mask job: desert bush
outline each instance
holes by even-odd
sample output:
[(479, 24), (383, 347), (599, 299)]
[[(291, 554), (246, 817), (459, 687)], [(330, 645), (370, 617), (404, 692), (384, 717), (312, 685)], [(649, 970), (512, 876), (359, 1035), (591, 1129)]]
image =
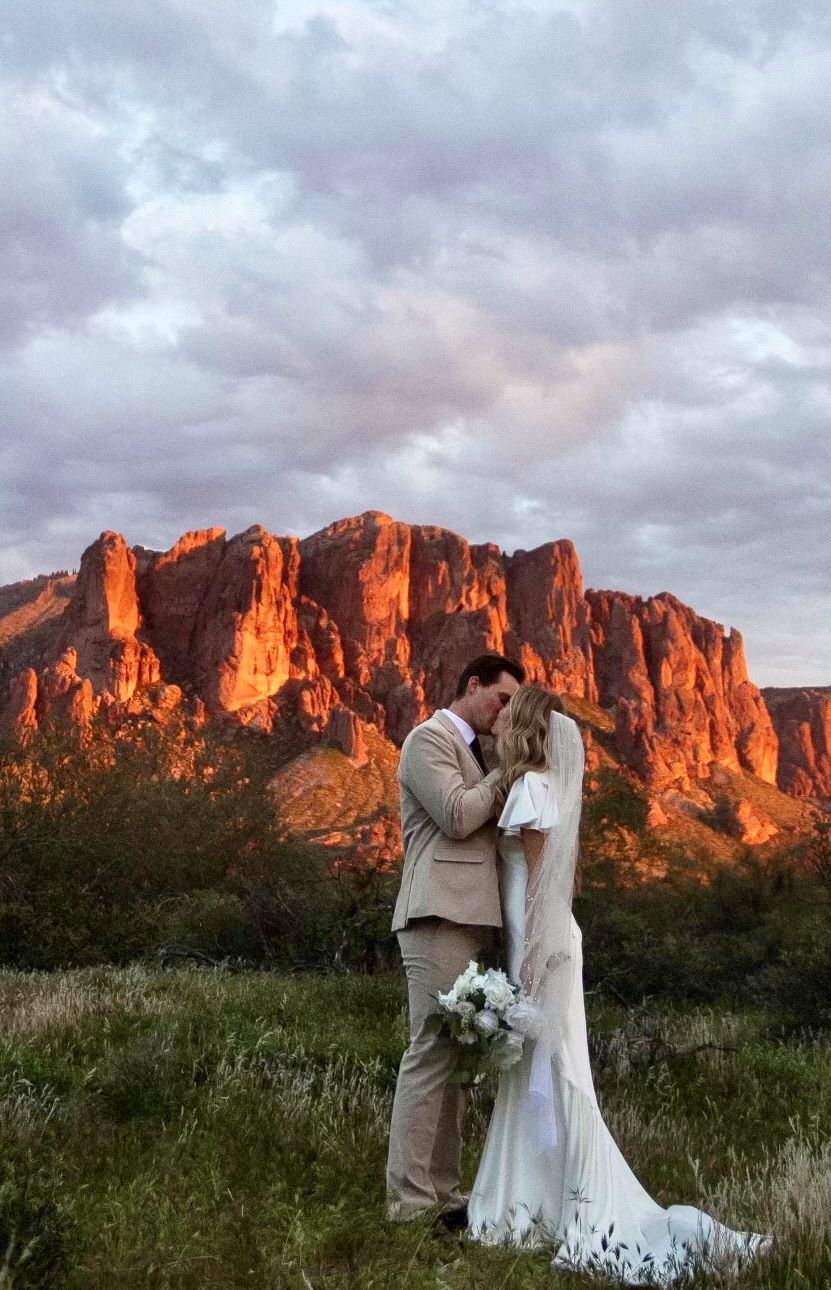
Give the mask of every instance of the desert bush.
[(615, 884), (613, 874), (600, 887), (585, 886), (575, 901), (575, 914), (583, 932), (585, 978), (587, 985), (633, 1005), (648, 997), (741, 1005), (763, 1004), (785, 1024), (826, 1028), (831, 1020), (828, 1002), (831, 986), (831, 908), (821, 892), (805, 878), (781, 883), (778, 864), (750, 857), (733, 868), (718, 871), (706, 885), (683, 876), (639, 885)]
[[(380, 866), (352, 863), (323, 849), (288, 844), (281, 834), (268, 784), (272, 772), (268, 741), (255, 736), (228, 741), (173, 725), (123, 733), (101, 726), (90, 740), (69, 734), (39, 738), (26, 749), (7, 749), (0, 766), (0, 964), (30, 969), (154, 959), (162, 946), (267, 966), (371, 972), (398, 964), (397, 944), (389, 929), (399, 875)], [(820, 827), (799, 849), (763, 861), (750, 851), (735, 866), (711, 869), (709, 883), (694, 880), (646, 828), (646, 796), (628, 775), (602, 769), (586, 799), (581, 834), (583, 885), (574, 910), (584, 933), (586, 984), (632, 1003), (648, 996), (696, 1001), (765, 1002), (791, 1024), (827, 1025), (823, 996), (826, 987), (825, 928), (831, 920), (831, 905), (824, 879), (828, 831)], [(788, 1000), (788, 982), (796, 972), (804, 980), (803, 1005)], [(812, 910), (814, 931), (798, 934)], [(644, 882), (644, 869), (667, 876)]]
[(400, 959), (397, 939), (390, 929), (400, 877), (382, 864), (341, 866), (335, 876), (335, 897), (337, 916), (334, 931), (337, 939), (336, 960), (344, 965), (368, 971), (398, 966)]
[(810, 833), (797, 847), (795, 860), (805, 866), (826, 891), (831, 893), (831, 815), (816, 815)]
[(268, 782), (273, 771), (266, 742), (255, 737), (228, 742), (203, 732), (197, 736), (174, 724), (122, 733), (100, 725), (90, 738), (71, 732), (40, 737), (25, 749), (7, 748), (0, 761), (0, 964), (47, 969), (107, 962), (124, 963), (152, 955), (170, 945), (215, 957), (281, 965), (373, 969), (395, 958), (389, 927), (395, 881), (384, 869), (336, 862), (324, 849), (289, 844), (281, 834)]
[(158, 905), (148, 922), (152, 924), (160, 946), (195, 951), (213, 958), (230, 958), (254, 961), (261, 957), (262, 945), (255, 925), (241, 896), (237, 893), (208, 888), (182, 894), (165, 900)]
[(827, 908), (820, 907), (805, 912), (798, 922), (784, 928), (767, 964), (759, 969), (749, 983), (749, 992), (788, 1028), (819, 1030), (831, 1027), (831, 917)]
[(604, 767), (591, 776), (592, 790), (585, 795), (581, 823), (581, 840), (584, 846), (591, 845), (594, 838), (611, 828), (625, 828), (639, 835), (645, 831), (648, 811), (648, 803), (645, 791), (631, 776), (622, 771)]
[(24, 749), (6, 748), (0, 768), (0, 964), (46, 969), (103, 962), (123, 963), (154, 953), (166, 940), (181, 940), (208, 953), (284, 961), (321, 943), (321, 925), (335, 920), (336, 901), (324, 890), (329, 861), (295, 849), (282, 839), (267, 781), (272, 771), (260, 741), (225, 742), (207, 734), (185, 739), (181, 728), (173, 724), (165, 728), (151, 726), (126, 736), (102, 725), (88, 738), (73, 732), (40, 737)]
[(578, 886), (618, 887), (622, 880), (635, 874), (651, 850), (652, 842), (646, 828), (648, 804), (645, 793), (629, 774), (603, 767), (591, 777), (589, 790), (585, 794), (581, 819), (578, 878)]
[(287, 966), (323, 969), (374, 971), (398, 962), (397, 944), (390, 931), (393, 903), (400, 877), (383, 866), (364, 862), (353, 864), (316, 847), (286, 848), (275, 866), (268, 855), (251, 854), (234, 872), (229, 881), (230, 890), (238, 894), (259, 943), (259, 958), (265, 962)]
[[(634, 1005), (646, 997), (740, 1004), (763, 1003), (786, 1024), (820, 1027), (829, 1025), (828, 990), (831, 967), (831, 903), (828, 898), (830, 824), (820, 816), (812, 833), (803, 842), (760, 855), (748, 848), (733, 864), (716, 867), (703, 856), (682, 857), (646, 829), (646, 799), (641, 789), (626, 774), (602, 769), (585, 799), (581, 832), (581, 884), (573, 909), (583, 932), (585, 978), (588, 987)], [(644, 872), (666, 876), (644, 880)]]

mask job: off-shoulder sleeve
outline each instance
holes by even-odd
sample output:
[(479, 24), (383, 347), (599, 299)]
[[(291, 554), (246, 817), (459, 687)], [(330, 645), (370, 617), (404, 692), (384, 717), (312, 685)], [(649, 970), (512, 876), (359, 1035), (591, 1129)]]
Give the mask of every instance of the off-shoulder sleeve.
[(498, 822), (499, 827), (507, 833), (518, 833), (522, 827), (544, 831), (550, 829), (557, 819), (557, 803), (547, 775), (528, 771), (512, 785)]

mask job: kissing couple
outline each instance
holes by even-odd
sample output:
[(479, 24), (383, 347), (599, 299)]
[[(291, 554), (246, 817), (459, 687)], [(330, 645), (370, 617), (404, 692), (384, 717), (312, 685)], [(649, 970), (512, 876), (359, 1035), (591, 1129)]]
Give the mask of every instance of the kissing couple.
[[(697, 1269), (745, 1262), (766, 1247), (770, 1238), (733, 1231), (691, 1205), (660, 1206), (648, 1195), (626, 1163), (601, 1116), (590, 1070), (582, 981), (582, 938), (571, 911), (577, 853), (584, 763), (583, 739), (556, 694), (524, 682), (524, 668), (500, 654), (484, 654), (463, 669), (453, 701), (414, 729), (403, 744), (398, 771), (405, 859), (394, 919), (408, 984), (409, 1042), (399, 1070), (391, 1122), (387, 1171), (387, 1218), (398, 1223), (429, 1216), (479, 1242), (549, 1250), (554, 1268), (574, 1270), (632, 1285), (669, 1285)], [(431, 1024), (439, 993), (447, 992), (472, 960), (492, 958), (500, 928), (505, 971), (535, 1007), (542, 1024), (536, 1040), (527, 1039), (519, 1062), (503, 1071), (476, 1179), (469, 1197), (460, 1190), (460, 1158), (466, 1094), (453, 1077), (461, 1054), (457, 1042)], [(489, 771), (478, 737), (495, 734), (500, 766)]]

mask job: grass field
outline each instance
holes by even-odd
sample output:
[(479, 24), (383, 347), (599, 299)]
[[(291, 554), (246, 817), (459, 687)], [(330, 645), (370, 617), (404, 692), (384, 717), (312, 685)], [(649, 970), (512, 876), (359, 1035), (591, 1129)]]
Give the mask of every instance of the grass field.
[[(383, 1166), (395, 1071), (405, 1040), (404, 994), (398, 977), (239, 975), (185, 968), (163, 973), (138, 966), (54, 974), (0, 972), (0, 1287), (96, 1288), (179, 1287), (197, 1290), (381, 1287), (412, 1290), (515, 1290), (519, 1287), (580, 1286), (581, 1278), (553, 1274), (544, 1255), (486, 1250), (435, 1235), (424, 1226), (390, 1227), (383, 1220)], [(831, 1287), (831, 1054), (823, 1041), (777, 1037), (763, 1015), (664, 1009), (645, 1016), (589, 1000), (597, 1075), (606, 1116), (632, 1166), (658, 1200), (699, 1203), (730, 1225), (778, 1234), (775, 1254), (728, 1284), (796, 1290)], [(493, 1093), (482, 1087), (472, 1103), (465, 1168), (471, 1181)]]

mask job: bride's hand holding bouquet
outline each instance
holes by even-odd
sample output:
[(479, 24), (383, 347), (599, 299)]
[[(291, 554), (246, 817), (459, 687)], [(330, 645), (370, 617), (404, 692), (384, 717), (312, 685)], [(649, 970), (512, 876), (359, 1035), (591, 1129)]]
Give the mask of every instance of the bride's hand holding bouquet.
[(454, 1039), (464, 1050), (459, 1066), (451, 1079), (454, 1083), (472, 1084), (478, 1082), (487, 1067), (501, 1072), (521, 1060), (526, 1038), (535, 1038), (539, 1031), (539, 1021), (535, 1007), (500, 969), (487, 968), (471, 959), (467, 969), (457, 978), (449, 992), (437, 996), (439, 1011), (428, 1020), (431, 1028)]

